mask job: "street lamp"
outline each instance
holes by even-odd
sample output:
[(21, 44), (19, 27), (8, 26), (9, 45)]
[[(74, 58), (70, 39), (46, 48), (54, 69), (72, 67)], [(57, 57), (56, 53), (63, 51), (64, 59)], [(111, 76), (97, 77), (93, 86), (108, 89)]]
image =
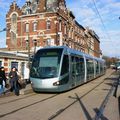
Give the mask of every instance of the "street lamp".
[(1, 30), (0, 31), (1, 32), (7, 31), (7, 28), (4, 28)]
[(26, 46), (27, 44), (28, 54), (28, 66), (30, 69), (30, 44), (29, 33), (27, 33)]

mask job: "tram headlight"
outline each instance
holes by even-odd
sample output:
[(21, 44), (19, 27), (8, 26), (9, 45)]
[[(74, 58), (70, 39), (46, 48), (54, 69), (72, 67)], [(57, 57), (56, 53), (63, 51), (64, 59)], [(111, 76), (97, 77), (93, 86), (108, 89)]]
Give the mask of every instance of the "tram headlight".
[(60, 82), (58, 80), (57, 82), (53, 83), (54, 86), (60, 85)]
[(55, 86), (67, 84), (69, 79), (67, 75), (66, 77), (65, 77), (62, 79), (53, 83), (53, 86)]

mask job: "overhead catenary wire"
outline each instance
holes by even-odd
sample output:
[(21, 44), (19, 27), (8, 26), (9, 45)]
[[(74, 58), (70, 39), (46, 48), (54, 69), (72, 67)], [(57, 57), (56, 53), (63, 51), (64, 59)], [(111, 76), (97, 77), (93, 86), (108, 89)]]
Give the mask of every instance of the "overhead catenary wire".
[(92, 0), (94, 6), (100, 20), (105, 32), (107, 36), (108, 40), (112, 40), (111, 39), (109, 35), (105, 25), (103, 20), (97, 7), (96, 2), (95, 0)]

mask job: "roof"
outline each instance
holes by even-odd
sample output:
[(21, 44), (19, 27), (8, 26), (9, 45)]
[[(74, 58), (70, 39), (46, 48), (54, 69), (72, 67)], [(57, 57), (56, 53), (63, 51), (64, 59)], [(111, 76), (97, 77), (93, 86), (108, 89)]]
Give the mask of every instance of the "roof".
[(73, 54), (85, 56), (86, 58), (90, 58), (98, 61), (105, 61), (103, 59), (92, 56), (88, 54), (84, 53), (80, 51), (78, 51), (74, 49), (70, 48), (66, 46), (54, 46), (50, 47), (52, 46), (48, 46), (43, 48), (42, 48), (39, 50), (44, 49), (49, 49), (53, 48), (54, 50), (54, 48), (58, 49), (62, 48), (67, 50), (69, 53), (73, 53)]
[(24, 60), (28, 60), (28, 55), (27, 54), (15, 53), (6, 52), (0, 51), (0, 58), (4, 58), (17, 59)]

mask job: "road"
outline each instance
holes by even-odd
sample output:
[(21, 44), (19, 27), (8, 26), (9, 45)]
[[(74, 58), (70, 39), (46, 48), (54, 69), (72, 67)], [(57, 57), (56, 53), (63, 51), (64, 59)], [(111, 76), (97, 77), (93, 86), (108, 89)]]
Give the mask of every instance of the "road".
[(112, 70), (107, 70), (106, 74), (88, 83), (66, 92), (58, 94), (49, 93), (35, 93), (33, 92), (26, 95), (22, 95), (18, 96), (13, 95), (5, 97), (1, 97), (0, 100), (0, 120), (98, 120), (100, 117), (100, 120), (120, 120), (119, 116), (118, 99), (113, 96), (114, 90), (114, 81), (115, 83), (119, 75), (115, 74)]

